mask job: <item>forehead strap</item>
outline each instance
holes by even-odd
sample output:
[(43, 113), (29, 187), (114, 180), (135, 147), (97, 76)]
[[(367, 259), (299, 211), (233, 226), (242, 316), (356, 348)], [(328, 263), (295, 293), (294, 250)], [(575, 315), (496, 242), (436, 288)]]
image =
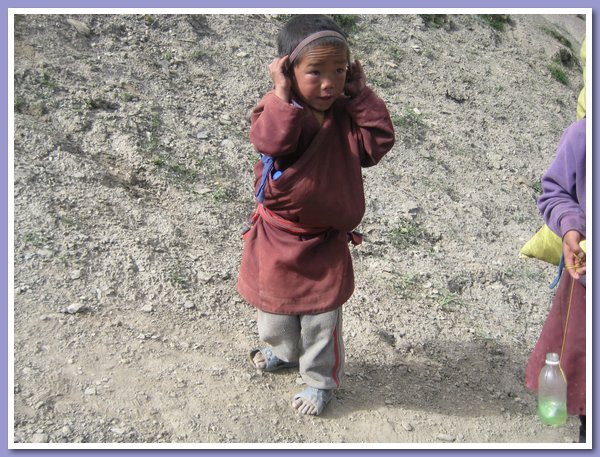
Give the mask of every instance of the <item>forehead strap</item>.
[(330, 30), (324, 30), (312, 34), (303, 39), (295, 48), (292, 52), (289, 57), (289, 62), (293, 63), (300, 53), (307, 45), (320, 38), (329, 37), (333, 37), (343, 41), (346, 44), (346, 38), (341, 34), (337, 32)]

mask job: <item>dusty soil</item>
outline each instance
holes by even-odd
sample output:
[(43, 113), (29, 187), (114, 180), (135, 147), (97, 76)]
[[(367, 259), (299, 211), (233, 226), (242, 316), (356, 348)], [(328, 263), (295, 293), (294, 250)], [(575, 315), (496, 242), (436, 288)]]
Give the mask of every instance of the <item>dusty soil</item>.
[[(253, 209), (252, 166), (257, 157), (247, 139), (250, 110), (270, 86), (267, 65), (275, 53), (275, 37), (284, 17), (273, 15), (50, 15), (15, 16), (14, 42), (14, 443), (265, 443), (433, 443), (450, 446), (472, 443), (573, 443), (578, 437), (578, 419), (572, 416), (563, 428), (548, 428), (537, 422), (535, 397), (524, 388), (524, 368), (551, 302), (554, 266), (518, 258), (518, 250), (542, 224), (535, 205), (540, 177), (551, 161), (561, 132), (575, 119), (576, 100), (583, 80), (578, 51), (585, 32), (585, 16), (511, 15), (511, 23), (497, 31), (477, 15), (446, 16), (438, 26), (418, 15), (369, 15), (337, 17), (349, 29), (353, 54), (362, 61), (370, 85), (387, 103), (397, 131), (397, 144), (378, 166), (364, 171), (368, 210), (359, 229), (367, 235), (364, 244), (352, 249), (358, 289), (345, 307), (347, 379), (322, 417), (301, 417), (290, 406), (292, 395), (300, 390), (297, 371), (260, 375), (249, 365), (248, 350), (259, 345), (254, 312), (235, 292), (242, 245), (240, 230)], [(547, 68), (562, 48), (567, 83), (557, 81)]]

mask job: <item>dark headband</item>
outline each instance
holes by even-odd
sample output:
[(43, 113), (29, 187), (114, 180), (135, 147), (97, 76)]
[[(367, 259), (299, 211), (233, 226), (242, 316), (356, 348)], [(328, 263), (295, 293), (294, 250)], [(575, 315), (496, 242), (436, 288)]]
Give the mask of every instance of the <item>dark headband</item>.
[(296, 47), (292, 52), (289, 57), (289, 62), (293, 63), (300, 53), (307, 45), (316, 40), (320, 38), (327, 37), (333, 37), (341, 40), (346, 43), (345, 37), (341, 34), (337, 32), (330, 30), (324, 30), (312, 34), (303, 39)]

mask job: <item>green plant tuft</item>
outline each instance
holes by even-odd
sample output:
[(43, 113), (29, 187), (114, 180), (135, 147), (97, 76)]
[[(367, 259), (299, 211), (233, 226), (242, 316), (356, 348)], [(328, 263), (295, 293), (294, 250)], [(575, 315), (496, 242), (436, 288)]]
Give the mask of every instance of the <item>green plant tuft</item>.
[(504, 31), (506, 25), (512, 25), (513, 21), (509, 15), (495, 14), (488, 14), (486, 15), (479, 15), (484, 22), (494, 29), (500, 31)]
[(333, 14), (332, 18), (346, 33), (350, 33), (355, 32), (358, 24), (358, 16), (354, 15), (340, 14)]
[(562, 67), (554, 63), (550, 63), (546, 67), (554, 79), (563, 84), (566, 85), (568, 84), (568, 77), (566, 73)]
[(449, 23), (449, 17), (445, 14), (419, 14), (418, 16), (422, 19), (424, 23), (427, 28), (440, 28), (444, 26)]

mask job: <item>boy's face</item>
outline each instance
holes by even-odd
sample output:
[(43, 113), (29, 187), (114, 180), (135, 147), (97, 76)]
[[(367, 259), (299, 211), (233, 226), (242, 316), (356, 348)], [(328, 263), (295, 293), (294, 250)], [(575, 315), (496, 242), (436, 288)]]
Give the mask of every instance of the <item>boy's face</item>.
[(302, 101), (318, 112), (323, 112), (330, 108), (336, 99), (343, 94), (346, 78), (346, 72), (348, 64), (347, 47), (318, 46), (307, 50), (293, 70), (293, 88)]

